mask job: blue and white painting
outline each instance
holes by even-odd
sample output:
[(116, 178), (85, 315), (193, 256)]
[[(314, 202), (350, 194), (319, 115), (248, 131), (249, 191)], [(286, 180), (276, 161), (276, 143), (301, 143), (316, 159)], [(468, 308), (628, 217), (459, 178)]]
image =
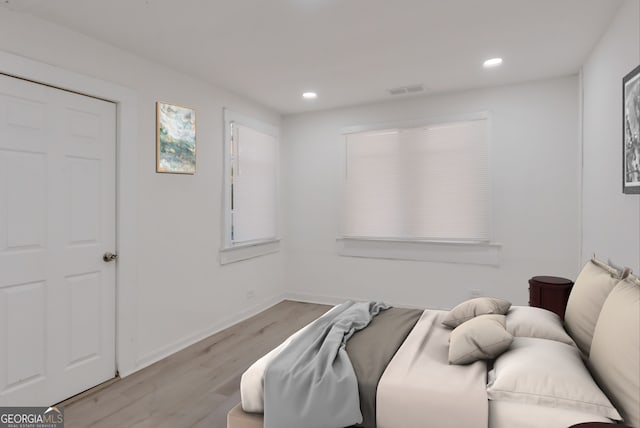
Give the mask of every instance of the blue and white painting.
[(189, 174), (194, 174), (196, 167), (196, 146), (195, 113), (193, 109), (157, 102), (157, 172)]

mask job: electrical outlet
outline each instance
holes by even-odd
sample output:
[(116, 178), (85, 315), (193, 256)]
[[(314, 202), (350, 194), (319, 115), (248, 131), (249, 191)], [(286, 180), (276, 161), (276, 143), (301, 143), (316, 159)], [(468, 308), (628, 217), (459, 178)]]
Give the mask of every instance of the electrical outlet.
[(471, 299), (472, 298), (476, 298), (484, 296), (482, 290), (476, 289), (472, 289), (470, 292)]
[(253, 290), (248, 290), (246, 294), (247, 301), (248, 300), (250, 300), (254, 298), (255, 296), (255, 291)]

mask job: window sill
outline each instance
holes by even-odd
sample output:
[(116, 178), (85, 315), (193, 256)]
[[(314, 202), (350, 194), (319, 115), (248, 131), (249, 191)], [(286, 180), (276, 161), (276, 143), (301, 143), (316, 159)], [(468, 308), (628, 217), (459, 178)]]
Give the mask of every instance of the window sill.
[(277, 252), (280, 250), (280, 239), (275, 239), (273, 240), (264, 241), (247, 244), (241, 244), (228, 248), (224, 248), (220, 250), (220, 264), (223, 265), (232, 263), (257, 257)]
[(434, 241), (391, 240), (358, 238), (345, 238), (336, 239), (338, 254), (342, 256), (399, 260), (425, 261), (466, 264), (489, 265), (495, 266), (499, 265), (499, 256), (501, 245), (497, 243)]

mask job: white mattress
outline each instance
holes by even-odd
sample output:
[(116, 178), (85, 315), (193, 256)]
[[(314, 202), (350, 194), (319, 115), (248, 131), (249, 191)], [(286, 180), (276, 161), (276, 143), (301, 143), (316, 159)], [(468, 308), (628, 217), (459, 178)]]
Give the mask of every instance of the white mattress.
[(447, 311), (425, 310), (421, 318), (391, 361), (379, 382), (377, 396), (377, 428), (422, 428), (427, 425), (436, 427), (459, 428), (486, 428), (488, 424), (488, 411), (486, 387), (487, 369), (485, 361), (479, 361), (469, 365), (448, 365), (448, 341), (451, 330), (441, 324)]

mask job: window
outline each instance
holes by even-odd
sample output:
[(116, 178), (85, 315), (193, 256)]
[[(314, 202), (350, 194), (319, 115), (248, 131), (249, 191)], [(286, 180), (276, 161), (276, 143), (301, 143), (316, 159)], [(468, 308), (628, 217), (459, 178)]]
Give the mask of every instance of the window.
[(483, 114), (469, 119), (409, 127), (346, 133), (346, 161), (343, 236), (347, 238), (362, 238), (366, 239), (485, 243), (490, 239), (490, 208), (488, 142), (488, 117)]
[[(278, 130), (274, 127), (229, 111), (225, 109), (225, 210), (223, 231), (224, 237), (223, 252), (242, 247), (241, 256), (231, 256), (225, 253), (222, 258), (223, 263), (252, 257), (277, 250), (272, 244), (277, 242), (277, 206)], [(247, 251), (247, 247), (258, 247), (267, 245), (261, 249)]]

